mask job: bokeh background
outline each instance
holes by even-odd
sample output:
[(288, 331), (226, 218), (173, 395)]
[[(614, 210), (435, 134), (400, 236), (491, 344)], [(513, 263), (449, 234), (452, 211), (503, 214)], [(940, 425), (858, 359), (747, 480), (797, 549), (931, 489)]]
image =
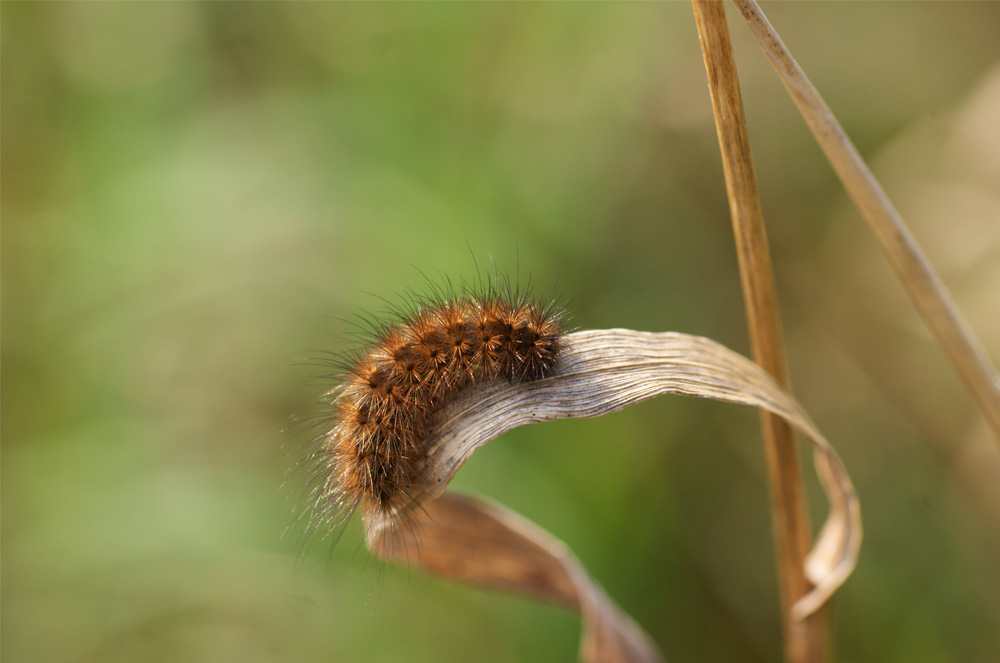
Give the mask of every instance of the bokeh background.
[[(297, 558), (294, 533), (283, 538), (299, 488), (282, 485), (297, 448), (309, 439), (291, 423), (325, 385), (308, 358), (344, 348), (349, 319), (430, 281), (468, 279), (495, 268), (567, 302), (575, 327), (682, 331), (710, 336), (744, 353), (748, 345), (717, 145), (693, 18), (688, 3), (590, 4), (2, 3), (2, 656), (4, 661), (570, 661), (576, 657), (579, 621), (555, 608), (438, 581), (370, 559), (354, 521), (335, 548), (321, 541)], [(838, 659), (848, 661), (995, 661), (1000, 654), (1000, 454), (740, 19), (730, 16), (776, 269), (796, 394), (842, 455), (860, 491), (867, 535), (857, 570), (837, 598), (831, 622)], [(781, 647), (767, 492), (756, 414), (748, 408), (666, 397), (602, 419), (554, 422), (513, 431), (476, 454), (453, 484), (506, 504), (566, 541), (613, 597), (650, 632), (671, 660), (778, 661)], [(995, 359), (1000, 349), (1000, 3), (776, 3), (764, 9), (882, 179)], [(826, 512), (814, 478), (807, 472), (815, 520)]]

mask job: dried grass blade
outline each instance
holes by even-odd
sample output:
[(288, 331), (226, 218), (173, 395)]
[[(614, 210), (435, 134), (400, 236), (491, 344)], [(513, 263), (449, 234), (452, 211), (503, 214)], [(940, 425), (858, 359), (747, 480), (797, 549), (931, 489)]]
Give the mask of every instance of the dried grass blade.
[(956, 369), (1000, 443), (1000, 379), (981, 343), (965, 320), (946, 287), (894, 206), (821, 96), (791, 54), (754, 0), (733, 0), (800, 112), (851, 198), (865, 219), (922, 318)]
[[(673, 394), (708, 398), (757, 407), (781, 416), (813, 445), (818, 474), (830, 504), (830, 514), (807, 561), (807, 573), (816, 586), (792, 608), (795, 619), (803, 619), (824, 604), (850, 574), (856, 563), (862, 535), (859, 500), (840, 458), (791, 395), (754, 362), (709, 339), (677, 333), (653, 333), (614, 329), (577, 332), (566, 336), (555, 374), (531, 383), (510, 384), (500, 381), (484, 384), (462, 393), (438, 414), (432, 434), (433, 441), (421, 471), (422, 484), (414, 487), (414, 500), (425, 505), (442, 492), (455, 473), (475, 450), (507, 431), (521, 425), (568, 417), (592, 417), (617, 411), (658, 395)], [(367, 519), (369, 545), (374, 548), (381, 536), (394, 536), (393, 531), (406, 531), (408, 515)]]
[(590, 577), (564, 544), (511, 511), (469, 496), (446, 493), (424, 505), (404, 527), (383, 530), (371, 543), (372, 549), (386, 559), (402, 561), (448, 579), (521, 594), (562, 605), (582, 615), (583, 629), (580, 659), (592, 663), (652, 663), (663, 660), (651, 640), (604, 592)]

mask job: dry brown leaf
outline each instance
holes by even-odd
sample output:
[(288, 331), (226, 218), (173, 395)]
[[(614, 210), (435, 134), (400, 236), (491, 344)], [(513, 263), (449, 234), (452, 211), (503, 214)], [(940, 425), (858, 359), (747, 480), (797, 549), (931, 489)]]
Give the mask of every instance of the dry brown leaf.
[[(516, 426), (567, 417), (591, 417), (614, 412), (641, 401), (664, 394), (695, 396), (754, 406), (781, 416), (813, 445), (818, 476), (830, 503), (830, 514), (806, 563), (806, 574), (816, 586), (794, 606), (794, 616), (801, 620), (822, 606), (850, 574), (856, 563), (862, 535), (859, 501), (839, 457), (794, 399), (754, 362), (709, 339), (677, 333), (651, 333), (616, 329), (578, 332), (566, 336), (555, 372), (541, 381), (512, 384), (500, 380), (468, 389), (438, 413), (421, 473), (422, 481), (411, 494), (423, 509), (389, 516), (368, 515), (367, 539), (372, 550), (390, 558), (407, 560), (440, 575), (484, 586), (514, 590), (581, 609), (585, 622), (585, 656), (588, 641), (632, 641), (624, 633), (636, 627), (590, 581), (566, 548), (509, 515), (477, 508), (454, 517), (461, 510), (453, 498), (433, 501), (476, 449)], [(592, 661), (647, 660), (602, 654), (607, 649), (594, 644)], [(596, 591), (601, 600), (589, 598)]]
[(559, 604), (581, 614), (583, 623), (580, 660), (596, 663), (651, 663), (662, 660), (658, 650), (633, 620), (620, 609), (588, 575), (565, 545), (523, 518), (504, 508), (472, 497), (447, 493), (424, 505), (403, 528), (384, 529), (372, 544), (373, 550), (385, 558), (415, 565), (433, 574), (481, 586), (518, 593)]

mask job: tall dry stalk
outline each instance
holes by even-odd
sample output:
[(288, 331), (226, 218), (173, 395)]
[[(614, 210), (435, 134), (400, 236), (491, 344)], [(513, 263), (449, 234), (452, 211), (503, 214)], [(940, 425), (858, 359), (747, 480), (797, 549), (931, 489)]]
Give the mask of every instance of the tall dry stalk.
[[(789, 381), (778, 306), (766, 234), (737, 74), (722, 0), (692, 0), (695, 17), (706, 68), (725, 175), (753, 356), (756, 361), (783, 386), (788, 388)], [(811, 533), (805, 504), (793, 431), (783, 419), (762, 410), (760, 415), (771, 493), (771, 504), (777, 559), (786, 660), (790, 663), (821, 662), (827, 659), (827, 640), (826, 611), (822, 608), (804, 619), (797, 619), (792, 608), (812, 588), (805, 571)]]
[(958, 372), (1000, 444), (1000, 380), (983, 347), (963, 317), (943, 283), (898, 212), (819, 93), (802, 70), (754, 0), (733, 0), (762, 49), (776, 71), (854, 203), (865, 219), (924, 321)]

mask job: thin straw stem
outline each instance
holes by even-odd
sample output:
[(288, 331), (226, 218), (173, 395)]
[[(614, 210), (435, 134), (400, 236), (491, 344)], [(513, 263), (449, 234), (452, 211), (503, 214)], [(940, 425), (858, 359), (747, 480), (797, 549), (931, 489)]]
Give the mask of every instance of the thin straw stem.
[[(772, 269), (738, 80), (722, 0), (692, 0), (708, 78), (730, 205), (752, 350), (754, 359), (781, 384), (787, 388), (789, 382)], [(785, 658), (788, 663), (820, 662), (826, 660), (827, 650), (826, 610), (822, 609), (802, 620), (793, 617), (792, 606), (812, 588), (805, 574), (805, 563), (811, 537), (793, 432), (784, 420), (765, 412), (760, 412), (770, 487), (785, 642)]]
[(957, 308), (946, 288), (897, 211), (816, 89), (791, 55), (754, 0), (733, 0), (769, 60), (782, 81), (819, 144), (854, 202), (867, 222), (918, 311), (957, 370), (1000, 443), (1000, 382), (985, 351)]

